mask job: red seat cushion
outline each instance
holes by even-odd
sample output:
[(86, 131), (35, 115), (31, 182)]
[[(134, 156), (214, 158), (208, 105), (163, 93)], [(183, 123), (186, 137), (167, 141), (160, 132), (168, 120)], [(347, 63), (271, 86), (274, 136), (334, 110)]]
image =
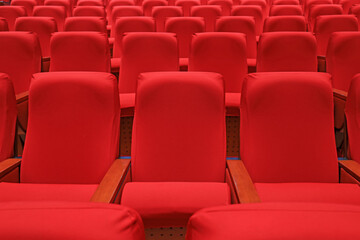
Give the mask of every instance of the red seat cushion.
[(185, 226), (190, 216), (196, 211), (202, 208), (213, 206), (227, 205), (231, 203), (229, 186), (225, 183), (218, 183), (210, 182), (206, 183), (202, 182), (156, 182), (132, 182), (125, 185), (122, 197), (121, 204), (132, 208), (139, 212), (142, 217), (146, 227), (175, 226)]
[(322, 183), (256, 183), (255, 185), (261, 200), (261, 201), (266, 202), (321, 202), (325, 203), (348, 204), (360, 204), (360, 189), (358, 185), (352, 184), (323, 183)]
[(98, 185), (94, 184), (36, 184), (20, 183), (22, 184), (14, 183), (8, 183), (2, 182), (0, 185), (0, 202), (9, 201), (76, 201), (84, 201), (86, 202), (90, 200), (96, 189)]
[(28, 239), (26, 240), (48, 239), (55, 240), (74, 239), (81, 240), (98, 239), (117, 240), (121, 239), (132, 240), (145, 240), (143, 225), (139, 216), (136, 212), (123, 206), (98, 203), (91, 203), (37, 202), (7, 202), (0, 205), (0, 214), (5, 220), (1, 222), (0, 226), (1, 238), (9, 240)]

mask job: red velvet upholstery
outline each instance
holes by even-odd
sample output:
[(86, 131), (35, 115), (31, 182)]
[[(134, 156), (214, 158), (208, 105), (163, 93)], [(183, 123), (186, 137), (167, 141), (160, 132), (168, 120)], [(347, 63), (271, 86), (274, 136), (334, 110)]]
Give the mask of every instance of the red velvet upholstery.
[(100, 17), (88, 17), (82, 16), (80, 17), (68, 17), (65, 21), (64, 31), (93, 31), (100, 32), (106, 34), (107, 32), (106, 25), (106, 21), (104, 18)]
[(28, 16), (31, 16), (33, 12), (33, 7), (37, 5), (37, 2), (34, 0), (12, 0), (11, 2), (11, 6), (23, 6), (25, 9)]
[(219, 5), (222, 9), (222, 16), (226, 16), (231, 15), (231, 11), (233, 3), (233, 1), (231, 0), (209, 0), (208, 3), (208, 5)]
[(333, 0), (307, 0), (305, 1), (304, 2), (304, 11), (305, 17), (309, 18), (309, 13), (311, 8), (316, 5), (323, 4), (333, 4)]
[(311, 7), (311, 8), (309, 11), (309, 19), (308, 17), (309, 25), (309, 29), (311, 32), (314, 27), (315, 21), (318, 16), (325, 15), (341, 15), (343, 11), (342, 6), (339, 4), (319, 4)]
[(116, 30), (114, 29), (115, 25), (117, 18), (123, 17), (138, 16), (143, 16), (143, 11), (141, 7), (137, 6), (115, 6), (113, 9), (110, 20), (110, 24), (112, 25), (111, 34), (112, 38), (113, 36), (114, 38)]
[(77, 6), (104, 6), (104, 4), (102, 0), (78, 0), (77, 2)]
[(325, 56), (327, 49), (328, 41), (330, 36), (333, 32), (346, 31), (358, 31), (358, 22), (356, 17), (352, 15), (328, 15), (330, 16), (323, 15), (325, 16), (320, 16), (316, 19), (314, 27), (314, 33), (317, 40), (317, 45), (318, 47), (317, 54), (321, 56)]
[(165, 30), (165, 22), (167, 18), (174, 17), (181, 17), (183, 14), (182, 9), (181, 7), (171, 6), (156, 6), (152, 8), (152, 16), (155, 20), (156, 24), (156, 31), (159, 32), (164, 32)]
[(0, 32), (0, 72), (8, 74), (13, 83), (15, 91), (15, 94), (19, 94), (28, 90), (31, 77), (33, 73), (40, 72), (41, 68), (41, 51), (39, 41), (36, 35), (32, 33), (26, 32)]
[(348, 138), (349, 154), (350, 159), (357, 160), (360, 164), (360, 150), (358, 146), (360, 136), (359, 117), (358, 119), (359, 113), (359, 89), (360, 89), (359, 85), (360, 75), (356, 75), (351, 82), (346, 103), (345, 111), (347, 123)]
[(348, 14), (352, 6), (360, 4), (360, 1), (358, 0), (338, 0), (338, 3), (342, 5), (343, 11), (344, 14)]
[(257, 70), (259, 72), (296, 71), (317, 71), (316, 41), (316, 39), (312, 34), (307, 32), (269, 32), (261, 35), (258, 47)]
[(54, 18), (48, 17), (20, 17), (16, 19), (15, 26), (15, 30), (18, 31), (24, 31), (35, 32), (37, 35), (40, 43), (42, 56), (45, 57), (49, 57), (50, 55), (50, 39), (53, 33), (58, 31), (57, 30), (57, 24)]
[(132, 240), (145, 240), (143, 224), (138, 214), (133, 210), (122, 206), (96, 203), (68, 203), (34, 202), (30, 203), (24, 202), (9, 202), (7, 203), (2, 203), (0, 209), (0, 214), (4, 220), (0, 226), (1, 235), (3, 239), (11, 240), (28, 239), (26, 240), (48, 239), (55, 240), (74, 239), (81, 240), (98, 239), (117, 240), (121, 239)]
[(224, 207), (216, 207), (202, 210), (192, 216), (188, 224), (186, 240), (208, 240), (216, 239), (239, 240), (237, 239), (250, 240), (264, 239), (273, 240), (284, 239), (301, 240), (306, 239), (311, 240), (326, 239), (330, 240), (341, 239), (356, 239), (360, 238), (360, 233), (358, 230), (358, 220), (360, 216), (360, 208), (356, 206), (333, 204), (277, 203), (265, 204), (243, 204)]
[(44, 5), (53, 6), (63, 6), (65, 9), (66, 14), (67, 12), (67, 17), (71, 16), (72, 12), (72, 2), (69, 0), (45, 0), (44, 3)]
[(175, 3), (176, 6), (180, 6), (182, 7), (184, 16), (187, 17), (191, 16), (191, 9), (193, 6), (197, 6), (200, 5), (200, 0), (176, 0)]
[(275, 5), (300, 5), (300, 1), (298, 0), (273, 0), (272, 4)]
[(142, 3), (142, 5), (145, 17), (146, 16), (152, 16), (152, 8), (155, 6), (166, 6), (168, 5), (168, 1), (166, 0), (144, 0)]
[(297, 5), (274, 5), (270, 8), (270, 12), (269, 15), (272, 16), (297, 15), (302, 16), (303, 14), (303, 10), (301, 6)]
[(261, 73), (251, 74), (245, 79), (242, 94), (240, 109), (241, 114), (240, 123), (240, 156), (254, 182), (259, 183), (305, 182), (317, 182), (334, 183), (338, 182), (338, 168), (335, 143), (333, 116), (333, 101), (330, 75), (324, 73), (296, 72), (276, 72), (272, 73)]
[(220, 17), (222, 14), (222, 10), (220, 6), (208, 5), (203, 5), (199, 6), (193, 6), (191, 9), (191, 16), (196, 17), (203, 17), (205, 22), (205, 31), (209, 32), (213, 32), (215, 29), (215, 25), (216, 19)]
[(54, 73), (47, 73), (35, 74), (32, 80), (29, 95), (29, 117), (26, 144), (23, 155), (21, 170), (21, 182), (30, 183), (76, 184), (98, 184), (101, 180), (117, 155), (119, 139), (119, 126), (120, 122), (119, 101), (116, 78), (109, 73), (91, 72), (58, 72)]
[[(107, 14), (109, 18), (110, 22), (109, 23), (111, 26), (114, 21), (115, 23), (116, 18), (112, 19), (113, 12), (114, 8), (119, 6), (121, 7), (125, 7), (134, 6), (135, 4), (136, 3), (132, 0), (111, 0), (107, 6)], [(142, 9), (141, 7), (141, 11), (142, 13)], [(114, 20), (113, 22), (111, 21)]]
[(50, 44), (51, 52), (50, 71), (87, 71), (110, 72), (110, 51), (107, 37), (104, 33), (92, 32), (58, 32), (53, 35)]
[(141, 215), (146, 227), (173, 226), (186, 226), (187, 223), (192, 214), (200, 209), (207, 207), (226, 205), (230, 204), (230, 190), (226, 183), (202, 182), (132, 182), (126, 184), (123, 193), (121, 204), (134, 209)]
[(106, 17), (106, 13), (104, 7), (94, 6), (78, 6), (73, 9), (73, 16), (88, 16), (101, 17), (105, 18)]
[(59, 31), (63, 31), (64, 27), (64, 24), (66, 16), (66, 12), (64, 7), (62, 6), (35, 6), (34, 9), (33, 15), (36, 16), (53, 17), (57, 23), (58, 32)]
[(0, 17), (6, 19), (8, 24), (8, 27), (10, 31), (14, 31), (15, 27), (15, 21), (17, 17), (27, 16), (26, 15), (26, 11), (24, 7), (22, 6), (1, 6), (0, 9)]
[(266, 0), (241, 0), (240, 3), (242, 5), (252, 5), (250, 6), (256, 5), (261, 7), (263, 16), (264, 18), (268, 15), (267, 12), (267, 4)]
[(240, 6), (234, 6), (232, 10), (232, 15), (237, 16), (247, 16), (254, 17), (255, 21), (256, 34), (257, 36), (261, 34), (263, 30), (263, 22), (264, 17), (263, 15), (261, 6), (255, 5), (242, 5)]
[(288, 31), (300, 31), (305, 32), (306, 30), (306, 22), (305, 17), (301, 16), (273, 16), (265, 19), (264, 26), (264, 32)]
[(9, 30), (7, 20), (5, 18), (1, 18), (0, 16), (0, 31), (7, 31)]
[(351, 80), (353, 76), (360, 72), (360, 53), (357, 52), (360, 50), (360, 32), (336, 32), (331, 35), (329, 42), (326, 57), (326, 64), (327, 72), (331, 74), (332, 76), (333, 87), (344, 91), (348, 91), (350, 84)]
[(16, 119), (17, 115), (15, 95), (13, 85), (9, 77), (5, 73), (0, 73), (0, 162), (8, 158), (12, 157), (13, 153)]

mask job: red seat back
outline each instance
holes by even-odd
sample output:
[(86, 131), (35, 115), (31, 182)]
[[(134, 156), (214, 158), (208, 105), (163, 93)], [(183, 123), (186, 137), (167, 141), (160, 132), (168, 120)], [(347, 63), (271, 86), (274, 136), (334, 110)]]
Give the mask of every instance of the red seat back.
[(142, 3), (142, 5), (145, 17), (146, 16), (152, 16), (152, 8), (156, 6), (166, 6), (168, 5), (168, 1), (166, 0), (144, 0)]
[(311, 8), (309, 11), (309, 19), (308, 17), (309, 23), (309, 28), (311, 32), (314, 27), (315, 21), (318, 16), (325, 15), (341, 15), (343, 11), (342, 6), (339, 4), (319, 4), (311, 7)]
[(270, 12), (269, 15), (272, 16), (280, 16), (293, 15), (297, 15), (301, 16), (303, 15), (303, 11), (301, 6), (297, 5), (274, 5), (270, 8)]
[(200, 5), (200, 0), (176, 0), (175, 4), (176, 6), (180, 6), (182, 7), (184, 16), (189, 17), (187, 16), (191, 16), (191, 9), (193, 6), (197, 6)]
[(66, 18), (65, 22), (64, 31), (93, 31), (100, 32), (106, 34), (107, 34), (106, 23), (105, 19), (101, 17), (88, 17), (82, 16), (80, 17), (70, 17)]
[(0, 16), (1, 18), (5, 18), (8, 24), (8, 27), (10, 31), (14, 31), (15, 29), (15, 21), (17, 17), (19, 17), (26, 16), (27, 14), (25, 8), (22, 6), (1, 6), (0, 9)]
[(34, 9), (33, 15), (35, 16), (52, 17), (54, 18), (57, 24), (57, 27), (58, 31), (63, 31), (64, 27), (64, 24), (66, 16), (66, 11), (64, 7), (62, 6), (35, 6)]
[(261, 6), (255, 5), (242, 5), (238, 6), (234, 6), (232, 10), (232, 15), (235, 16), (249, 16), (254, 17), (255, 21), (256, 33), (257, 36), (261, 34), (263, 30), (263, 24), (264, 18)]
[(114, 37), (115, 29), (114, 29), (117, 18), (123, 17), (138, 16), (143, 16), (143, 11), (141, 7), (139, 6), (115, 6), (112, 11), (112, 13), (110, 19), (110, 23), (112, 27), (111, 32), (111, 36)]
[(264, 32), (288, 31), (300, 31), (305, 32), (306, 30), (306, 22), (305, 17), (301, 16), (273, 16), (265, 19), (264, 26)]
[(215, 23), (218, 17), (219, 18), (222, 14), (222, 10), (220, 6), (208, 5), (203, 5), (199, 6), (193, 6), (191, 9), (191, 16), (196, 17), (203, 17), (205, 21), (205, 31), (209, 32), (213, 32), (215, 28)]
[(11, 2), (11, 6), (23, 6), (25, 9), (28, 16), (32, 16), (33, 11), (33, 7), (37, 5), (37, 2), (34, 0), (12, 0)]
[(221, 7), (222, 11), (222, 16), (227, 16), (231, 15), (231, 11), (233, 3), (233, 1), (231, 0), (209, 0), (208, 3), (208, 5), (219, 5)]
[(9, 31), (7, 20), (4, 18), (0, 18), (0, 31)]
[(73, 9), (73, 16), (88, 16), (101, 17), (105, 18), (106, 16), (105, 8), (104, 7), (94, 6), (78, 6)]
[(165, 22), (167, 18), (172, 17), (181, 17), (183, 14), (182, 9), (181, 7), (173, 6), (156, 6), (152, 8), (152, 16), (155, 20), (156, 24), (156, 31), (159, 32), (164, 32), (165, 30)]

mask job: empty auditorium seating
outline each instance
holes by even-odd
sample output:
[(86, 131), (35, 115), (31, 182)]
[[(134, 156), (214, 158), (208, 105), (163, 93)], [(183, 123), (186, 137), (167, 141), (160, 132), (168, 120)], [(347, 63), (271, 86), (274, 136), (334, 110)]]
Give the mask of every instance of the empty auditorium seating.
[(123, 115), (127, 112), (122, 109), (128, 109), (131, 115), (135, 103), (135, 95), (137, 83), (137, 79), (140, 73), (158, 71), (177, 71), (179, 68), (179, 63), (177, 41), (174, 33), (159, 33), (143, 32), (141, 33), (129, 33), (125, 35), (122, 41), (122, 54), (119, 77), (119, 87), (121, 107)]
[(222, 75), (225, 83), (225, 104), (227, 108), (227, 115), (238, 115), (239, 113), (240, 94), (243, 80), (247, 73), (246, 44), (246, 38), (245, 34), (239, 33), (215, 32), (213, 33), (200, 33), (195, 35), (192, 40), (191, 51), (189, 59), (189, 71), (200, 71), (215, 72)]
[(203, 17), (205, 21), (205, 31), (209, 32), (213, 32), (215, 28), (215, 25), (216, 19), (220, 17), (222, 13), (222, 10), (220, 6), (210, 5), (203, 5), (199, 6), (193, 6), (191, 9), (191, 16), (198, 17)]
[(0, 73), (0, 110), (1, 114), (0, 123), (0, 162), (4, 160), (13, 156), (14, 152), (14, 146), (15, 130), (17, 114), (16, 109), (16, 103), (15, 94), (12, 82), (7, 74)]
[(306, 0), (304, 3), (304, 9), (305, 17), (308, 17), (309, 15), (310, 9), (314, 6), (320, 4), (333, 4), (333, 0)]
[(50, 71), (87, 71), (110, 72), (110, 52), (107, 37), (104, 33), (94, 32), (58, 32), (53, 35), (50, 42), (51, 61), (50, 62)]
[(231, 11), (233, 3), (233, 1), (231, 0), (209, 0), (208, 3), (208, 5), (219, 5), (222, 9), (222, 16), (226, 16), (231, 15)]
[(317, 54), (320, 56), (325, 56), (328, 42), (331, 33), (341, 31), (358, 31), (358, 25), (357, 18), (352, 15), (330, 15), (328, 16), (324, 15), (317, 17), (315, 22), (314, 29), (314, 33), (317, 40), (317, 44), (318, 48)]
[(268, 8), (266, 0), (241, 0), (240, 3), (240, 5), (251, 5), (249, 6), (255, 5), (260, 6), (262, 10), (263, 17), (266, 17), (268, 14), (267, 9), (268, 11)]
[(25, 8), (22, 6), (1, 6), (0, 9), (0, 16), (1, 18), (5, 18), (8, 24), (8, 27), (10, 31), (14, 31), (15, 27), (15, 21), (17, 17), (25, 16), (27, 15), (26, 12)]
[(52, 17), (54, 18), (57, 24), (58, 31), (63, 31), (64, 27), (64, 24), (66, 16), (66, 12), (64, 7), (62, 6), (35, 6), (34, 9), (33, 15), (35, 16)]
[(37, 5), (37, 2), (34, 0), (12, 0), (11, 3), (12, 6), (23, 6), (25, 9), (28, 16), (31, 16), (33, 11), (33, 7)]
[(126, 183), (121, 198), (121, 204), (132, 208), (138, 211), (142, 217), (146, 227), (159, 227), (186, 226), (189, 217), (197, 210), (206, 207), (230, 204), (230, 190), (225, 180), (225, 131), (224, 82), (219, 74), (198, 72), (157, 72), (141, 74), (138, 81), (132, 143), (132, 157), (131, 162), (132, 182)]
[(200, 17), (174, 17), (166, 20), (165, 27), (166, 32), (170, 32), (175, 33), (177, 38), (179, 51), (179, 66), (180, 70), (184, 71), (188, 71), (188, 59), (190, 52), (190, 48), (193, 35), (196, 33), (205, 32), (205, 26), (204, 19)]
[(77, 2), (77, 6), (104, 6), (104, 2), (103, 4), (102, 0), (78, 0)]
[(306, 22), (305, 17), (301, 16), (273, 16), (265, 19), (264, 23), (264, 27), (263, 31), (266, 32), (287, 31), (306, 31)]
[(104, 7), (94, 6), (78, 6), (73, 9), (73, 16), (87, 16), (102, 17), (106, 18), (106, 13)]
[(351, 7), (355, 5), (360, 4), (360, 1), (358, 0), (339, 0), (338, 3), (342, 5), (343, 9), (343, 12), (344, 14), (348, 14), (350, 9), (351, 9)]
[(16, 19), (15, 26), (15, 30), (18, 31), (25, 31), (32, 32), (36, 33), (40, 43), (41, 49), (42, 57), (49, 57), (50, 55), (50, 39), (53, 33), (58, 31), (57, 30), (57, 25), (54, 19), (55, 18), (47, 17), (20, 17)]
[(4, 18), (0, 18), (0, 31), (7, 31), (9, 30), (7, 20)]
[(253, 5), (242, 5), (240, 6), (234, 6), (232, 10), (232, 15), (237, 16), (249, 16), (254, 17), (255, 21), (256, 33), (257, 36), (261, 34), (263, 30), (263, 25), (264, 17), (262, 11), (261, 6)]
[(145, 240), (143, 223), (138, 213), (131, 209), (122, 206), (106, 204), (92, 203), (31, 202), (9, 202), (1, 204), (0, 213), (6, 220), (1, 224), (0, 229), (3, 238), (8, 240), (23, 239), (36, 239), (40, 238), (56, 240), (75, 238), (79, 240), (98, 239), (103, 239), (114, 240), (118, 239), (135, 240)]
[(155, 23), (153, 18), (147, 17), (122, 17), (117, 19), (115, 23), (113, 29), (114, 33), (114, 38), (113, 57), (111, 60), (111, 72), (119, 72), (120, 65), (122, 54), (122, 40), (125, 33), (132, 32), (155, 32)]
[(318, 16), (325, 15), (341, 15), (343, 10), (340, 4), (319, 4), (311, 7), (311, 8), (309, 11), (309, 19), (308, 17), (309, 23), (309, 30), (312, 31), (315, 21)]
[(292, 15), (297, 15), (302, 16), (303, 14), (303, 10), (301, 6), (297, 5), (274, 5), (270, 8), (270, 12), (269, 15), (271, 16), (275, 16)]
[(107, 6), (107, 12), (108, 16), (111, 16), (112, 15), (112, 11), (114, 7), (119, 6), (134, 6), (135, 4), (136, 3), (132, 0), (111, 0)]
[(69, 0), (45, 0), (44, 3), (44, 5), (53, 6), (63, 6), (65, 9), (66, 14), (67, 12), (67, 16), (71, 16), (72, 12), (72, 2)]
[(193, 6), (197, 6), (200, 5), (200, 0), (176, 0), (175, 3), (176, 6), (180, 6), (182, 7), (184, 16), (189, 17), (187, 16), (191, 16), (191, 9)]
[(155, 6), (164, 6), (168, 5), (168, 2), (165, 0), (144, 0), (142, 3), (142, 5), (145, 17), (146, 16), (152, 16), (152, 8)]
[(300, 5), (300, 4), (299, 0), (275, 0), (271, 3), (274, 5)]
[(156, 24), (156, 31), (161, 32), (165, 31), (165, 20), (170, 17), (179, 17), (183, 15), (182, 9), (181, 7), (173, 6), (156, 6), (152, 8), (152, 16), (155, 20)]
[(294, 72), (257, 73), (249, 75), (245, 80), (242, 93), (240, 126), (240, 156), (255, 185), (258, 194), (262, 202), (315, 202), (345, 204), (359, 204), (360, 196), (360, 187), (356, 184), (339, 184), (339, 170), (335, 142), (333, 118), (333, 96), (330, 75), (325, 73)]
[(111, 32), (111, 36), (113, 37), (115, 32), (114, 28), (115, 24), (117, 18), (121, 17), (136, 16), (143, 16), (143, 11), (141, 7), (139, 6), (115, 6), (112, 11), (111, 15), (109, 19), (109, 23), (112, 27)]
[(222, 207), (209, 208), (198, 212), (191, 217), (188, 226), (186, 240), (226, 239), (231, 240), (244, 239), (242, 240), (265, 239), (307, 239), (311, 240), (324, 239), (336, 239), (338, 235), (343, 239), (354, 239), (360, 237), (356, 224), (357, 220), (360, 216), (360, 208), (357, 206), (352, 206), (336, 204), (328, 204), (314, 203), (310, 204), (298, 203), (271, 203), (263, 204), (244, 204)]
[(120, 116), (119, 101), (116, 78), (109, 73), (89, 72), (57, 72), (55, 73), (40, 73), (33, 76), (29, 92), (29, 114), (28, 129), (26, 137), (26, 143), (22, 159), (8, 159), (3, 162), (14, 162), (8, 168), (21, 164), (20, 173), (20, 183), (0, 183), (0, 201), (4, 202), (9, 201), (90, 201), (98, 185), (114, 161), (118, 153)]
[(92, 31), (101, 32), (106, 34), (107, 32), (105, 19), (100, 17), (88, 17), (83, 16), (79, 17), (70, 17), (66, 18), (64, 27), (64, 31)]

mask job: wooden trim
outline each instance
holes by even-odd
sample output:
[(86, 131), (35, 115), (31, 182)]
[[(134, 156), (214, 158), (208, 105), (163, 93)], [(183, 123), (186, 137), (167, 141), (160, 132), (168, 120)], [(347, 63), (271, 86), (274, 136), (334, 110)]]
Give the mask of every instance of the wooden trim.
[(360, 181), (360, 164), (357, 162), (353, 160), (338, 160), (340, 168), (344, 169), (346, 172), (358, 181)]
[(0, 163), (0, 178), (2, 178), (15, 169), (20, 166), (21, 162), (21, 158), (10, 158), (5, 160), (1, 162)]
[(338, 98), (338, 99), (346, 101), (348, 93), (345, 91), (339, 89), (333, 88), (333, 94), (334, 98)]
[(117, 197), (117, 193), (118, 194), (128, 174), (130, 174), (130, 159), (116, 159), (102, 180), (91, 199), (91, 202), (100, 202), (113, 203)]
[(19, 104), (28, 100), (29, 92), (30, 91), (25, 91), (27, 92), (20, 93), (16, 95), (16, 103)]
[(260, 198), (252, 181), (250, 176), (247, 171), (243, 163), (243, 161), (239, 160), (227, 160), (227, 166), (229, 170), (230, 176), (232, 180), (238, 199), (240, 203), (249, 203), (260, 202)]

